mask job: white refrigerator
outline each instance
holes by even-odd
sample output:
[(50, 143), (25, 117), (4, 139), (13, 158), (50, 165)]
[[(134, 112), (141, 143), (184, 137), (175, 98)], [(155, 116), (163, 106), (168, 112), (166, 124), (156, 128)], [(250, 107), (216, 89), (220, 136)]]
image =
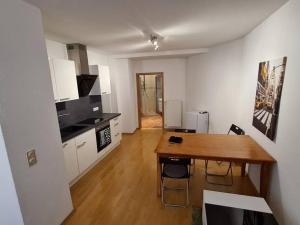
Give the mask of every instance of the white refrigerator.
[(192, 112), (186, 112), (184, 113), (183, 124), (183, 128), (186, 129), (191, 129), (196, 130), (197, 133), (208, 133), (209, 131), (209, 113), (206, 111), (197, 111), (199, 112), (194, 111)]

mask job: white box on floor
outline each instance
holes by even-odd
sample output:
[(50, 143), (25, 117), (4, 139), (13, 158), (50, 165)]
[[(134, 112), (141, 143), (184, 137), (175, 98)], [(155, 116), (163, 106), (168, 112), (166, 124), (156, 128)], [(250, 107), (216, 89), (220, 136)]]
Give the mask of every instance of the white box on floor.
[(227, 193), (204, 190), (203, 193), (203, 200), (202, 217), (203, 225), (242, 225), (246, 224), (261, 225), (278, 225), (273, 215), (271, 210), (266, 202), (263, 198), (250, 196)]
[(205, 111), (201, 111), (199, 112), (193, 111), (195, 112), (186, 112), (184, 115), (184, 124), (183, 128), (186, 129), (191, 129), (196, 130), (197, 133), (208, 133), (209, 127), (209, 113)]

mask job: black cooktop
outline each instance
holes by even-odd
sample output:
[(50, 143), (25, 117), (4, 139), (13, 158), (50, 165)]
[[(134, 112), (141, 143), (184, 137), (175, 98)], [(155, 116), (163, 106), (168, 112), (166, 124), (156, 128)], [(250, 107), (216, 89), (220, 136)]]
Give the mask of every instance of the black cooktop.
[(97, 124), (103, 121), (105, 119), (101, 118), (90, 118), (79, 122), (78, 124), (93, 124), (91, 125), (96, 124)]
[(257, 211), (247, 210), (236, 208), (216, 205), (212, 204), (207, 204), (206, 202), (205, 206), (207, 219), (207, 225), (279, 225), (273, 215), (269, 213), (259, 212)]

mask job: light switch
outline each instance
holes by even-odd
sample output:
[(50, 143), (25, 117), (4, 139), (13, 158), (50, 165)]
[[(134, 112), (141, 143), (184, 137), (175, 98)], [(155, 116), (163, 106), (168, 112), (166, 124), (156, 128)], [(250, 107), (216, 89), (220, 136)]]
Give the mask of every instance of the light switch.
[(34, 148), (33, 150), (31, 150), (27, 152), (26, 151), (26, 155), (29, 166), (30, 167), (36, 164), (37, 162), (36, 153)]

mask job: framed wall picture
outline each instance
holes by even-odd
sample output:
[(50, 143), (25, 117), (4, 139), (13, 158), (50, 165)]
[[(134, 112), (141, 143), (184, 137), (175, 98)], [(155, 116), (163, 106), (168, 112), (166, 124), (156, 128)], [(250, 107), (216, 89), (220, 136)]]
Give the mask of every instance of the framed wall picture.
[(283, 87), (286, 66), (287, 60), (287, 56), (282, 58), (259, 63), (259, 67), (257, 85), (253, 118), (252, 125), (274, 142), (277, 128), (277, 123), (279, 112), (281, 95)]

